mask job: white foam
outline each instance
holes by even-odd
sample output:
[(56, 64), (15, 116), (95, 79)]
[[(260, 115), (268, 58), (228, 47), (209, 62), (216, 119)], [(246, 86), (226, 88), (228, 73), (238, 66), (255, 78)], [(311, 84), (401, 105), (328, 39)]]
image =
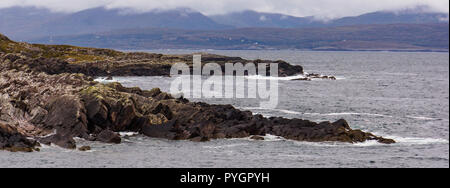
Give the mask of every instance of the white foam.
[(249, 144), (226, 144), (228, 145), (214, 146), (203, 146), (203, 148), (212, 149), (219, 149), (230, 148), (234, 147), (245, 146)]
[(322, 147), (369, 147), (378, 146), (389, 147), (401, 145), (411, 146), (418, 145), (442, 144), (447, 144), (450, 142), (449, 141), (445, 139), (435, 138), (420, 138), (410, 137), (388, 136), (383, 136), (384, 138), (391, 139), (395, 140), (397, 142), (394, 144), (384, 144), (379, 142), (375, 140), (369, 140), (364, 142), (349, 144), (351, 143), (329, 142), (310, 142), (292, 141), (297, 145), (306, 145)]
[(290, 114), (303, 115), (304, 113), (299, 112), (295, 111), (287, 110), (278, 109), (277, 111), (288, 114)]
[(378, 142), (379, 141), (373, 140), (369, 140), (364, 142), (351, 144), (354, 146), (363, 147), (375, 146), (386, 145)]
[(386, 136), (383, 138), (387, 138), (395, 140), (398, 144), (418, 145), (439, 144), (448, 144), (449, 142), (448, 140), (440, 138), (427, 138), (409, 137), (390, 136)]
[(342, 76), (335, 76), (336, 80), (345, 80), (346, 78)]
[(368, 113), (364, 113), (348, 112), (343, 112), (341, 113), (333, 113), (323, 114), (319, 114), (317, 115), (333, 116), (342, 116), (340, 115), (348, 116), (355, 115), (364, 116), (368, 116), (385, 117), (394, 117), (392, 116), (380, 114)]
[(335, 142), (314, 142), (300, 141), (290, 140), (294, 145), (303, 146), (307, 146), (324, 147), (331, 147), (346, 146), (350, 146), (351, 144)]
[[(257, 107), (256, 108), (248, 107), (244, 107), (243, 110), (260, 110), (271, 111), (275, 111), (287, 114), (302, 115), (308, 115), (327, 116), (367, 116), (382, 117), (395, 118), (394, 116), (381, 114), (371, 113), (366, 113), (350, 112), (330, 113), (310, 113), (304, 112), (306, 113), (296, 111), (280, 109), (261, 108)], [(419, 116), (405, 116), (405, 118), (430, 121), (436, 120), (440, 120), (441, 119)]]
[[(289, 141), (295, 144), (296, 145), (306, 145), (324, 147), (331, 147), (344, 146), (342, 147), (351, 146), (366, 147), (371, 146), (382, 145), (386, 145), (374, 140), (370, 140), (365, 142), (350, 144), (352, 143), (334, 142), (312, 142), (302, 141), (290, 140), (279, 136), (267, 134), (268, 135), (263, 136), (264, 140), (265, 141), (270, 142)], [(250, 137), (245, 138), (251, 140)]]
[(57, 147), (56, 145), (52, 144), (49, 145), (41, 144), (40, 145), (41, 150), (44, 149), (54, 148)]
[(307, 78), (303, 75), (292, 76), (284, 77), (270, 77), (258, 75), (250, 75), (252, 76), (247, 76), (244, 78), (248, 79), (265, 80), (289, 80), (302, 79)]
[(77, 151), (79, 152), (92, 153), (96, 152), (96, 150), (90, 150), (86, 151)]
[[(309, 78), (311, 77), (305, 76), (308, 74), (306, 73), (304, 74), (292, 76), (282, 77), (275, 77), (265, 76), (257, 75), (245, 76), (246, 79), (266, 80), (280, 80), (285, 81), (301, 79)], [(335, 76), (336, 80), (342, 80), (346, 78), (344, 77), (336, 77)], [(313, 80), (325, 80), (322, 78), (311, 78), (312, 81)], [(319, 75), (320, 77), (324, 77), (324, 75)]]
[(70, 152), (74, 150), (63, 148), (61, 147), (52, 143), (49, 144), (51, 145), (48, 145), (40, 143), (40, 147), (38, 147), (42, 150), (47, 150), (51, 149), (52, 150), (58, 150), (64, 152)]
[(109, 83), (116, 82), (118, 81), (114, 79), (110, 80), (109, 80), (105, 77), (100, 77), (95, 79), (94, 80), (94, 81), (102, 83)]
[(289, 110), (279, 109), (260, 108), (256, 108), (246, 107), (240, 109), (247, 110), (261, 110), (276, 111), (281, 112), (286, 114), (305, 115), (312, 115), (331, 116), (349, 116), (353, 115), (368, 116), (387, 117), (391, 117), (392, 118), (394, 116), (385, 115), (381, 114), (367, 113), (346, 112), (338, 113), (306, 113)]
[(119, 132), (119, 134), (121, 137), (128, 136), (134, 136), (140, 134), (137, 132)]
[(432, 118), (420, 116), (405, 116), (408, 118), (420, 120), (439, 120), (436, 118)]
[[(266, 136), (261, 136), (265, 139), (262, 141), (274, 142), (281, 141), (285, 141), (288, 140), (282, 137), (268, 134), (264, 135)], [(252, 137), (248, 137), (249, 140)]]
[(303, 113), (289, 110), (277, 109), (269, 108), (253, 107), (243, 107), (239, 109), (246, 110), (263, 110), (272, 111), (276, 111), (288, 114), (299, 114), (301, 115), (305, 113)]

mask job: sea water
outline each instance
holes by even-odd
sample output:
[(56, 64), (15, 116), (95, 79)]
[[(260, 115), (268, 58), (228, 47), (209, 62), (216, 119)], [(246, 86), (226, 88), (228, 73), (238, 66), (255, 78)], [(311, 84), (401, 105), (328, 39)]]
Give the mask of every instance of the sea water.
[[(55, 146), (44, 146), (40, 152), (28, 153), (13, 153), (0, 151), (0, 167), (248, 167), (252, 168), (267, 167), (444, 167), (449, 168), (449, 53), (357, 52), (312, 52), (284, 50), (284, 51), (206, 51), (210, 53), (254, 59), (286, 60), (290, 63), (302, 65), (307, 73), (317, 73), (337, 76), (337, 80), (294, 81), (290, 79), (279, 79), (279, 105), (275, 108), (260, 108), (257, 100), (205, 99), (190, 99), (215, 104), (232, 104), (237, 108), (270, 117), (275, 116), (306, 119), (316, 121), (334, 121), (342, 118), (347, 120), (352, 128), (372, 132), (380, 136), (395, 139), (398, 143), (390, 145), (384, 145), (372, 141), (354, 144), (329, 142), (321, 143), (298, 142), (267, 134), (264, 141), (256, 141), (248, 139), (225, 139), (202, 143), (149, 138), (131, 133), (121, 133), (126, 137), (122, 144), (116, 145), (78, 140), (79, 145), (88, 145), (93, 148), (90, 152), (63, 149)], [(160, 88), (164, 91), (169, 91), (172, 78), (164, 77), (115, 77), (114, 80), (130, 87), (138, 86), (144, 89)], [(163, 50), (156, 52), (180, 54), (191, 53), (195, 51)]]

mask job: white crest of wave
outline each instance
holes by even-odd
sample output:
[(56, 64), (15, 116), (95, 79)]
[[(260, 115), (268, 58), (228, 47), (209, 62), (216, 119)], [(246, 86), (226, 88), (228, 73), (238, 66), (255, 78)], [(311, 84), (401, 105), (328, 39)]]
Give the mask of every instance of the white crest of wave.
[(326, 116), (372, 116), (377, 117), (398, 118), (407, 118), (420, 120), (429, 121), (441, 120), (443, 119), (418, 116), (412, 116), (396, 117), (389, 115), (380, 114), (372, 113), (368, 113), (348, 112), (328, 113), (317, 113), (305, 112), (301, 112), (290, 110), (280, 109), (260, 108), (258, 108), (244, 107), (243, 110), (261, 110), (268, 111), (279, 112), (287, 114), (301, 115), (305, 115)]
[(284, 77), (272, 77), (268, 76), (254, 75), (250, 75), (252, 76), (247, 76), (244, 78), (248, 79), (265, 80), (289, 80), (302, 79), (307, 78), (303, 75), (292, 76)]
[(448, 140), (440, 138), (427, 138), (409, 137), (390, 136), (386, 136), (385, 138), (387, 138), (394, 139), (397, 143), (402, 144), (415, 145), (419, 145), (436, 144), (448, 144), (449, 142)]
[(264, 141), (286, 141), (286, 139), (282, 137), (268, 134), (267, 133), (264, 137), (263, 135)]
[[(246, 79), (266, 80), (274, 80), (289, 81), (291, 80), (304, 79), (309, 77), (305, 76), (307, 74), (303, 74), (301, 75), (292, 76), (282, 77), (273, 77), (267, 76), (255, 75), (245, 76)], [(336, 77), (335, 76), (336, 80), (342, 80), (346, 78), (342, 77)], [(323, 80), (325, 79), (317, 78), (313, 78), (310, 80)], [(322, 74), (321, 76), (323, 76)]]
[(421, 116), (405, 116), (408, 118), (420, 120), (438, 120), (435, 118), (425, 117)]
[(117, 80), (111, 79), (113, 80), (109, 80), (105, 77), (99, 77), (95, 79), (94, 80), (94, 81), (102, 83), (108, 83), (117, 82)]
[(122, 137), (127, 136), (131, 137), (129, 136), (134, 136), (140, 134), (137, 132), (119, 132), (119, 135)]
[[(203, 146), (203, 148), (208, 149), (221, 149), (230, 148), (244, 146), (249, 145), (245, 143), (240, 143), (238, 144), (230, 144), (215, 146)], [(237, 139), (229, 139), (232, 140), (239, 140)]]

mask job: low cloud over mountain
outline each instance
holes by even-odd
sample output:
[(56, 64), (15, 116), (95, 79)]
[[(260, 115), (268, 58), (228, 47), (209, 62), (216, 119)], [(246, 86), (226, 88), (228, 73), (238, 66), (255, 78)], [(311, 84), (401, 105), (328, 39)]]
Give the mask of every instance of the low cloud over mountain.
[(196, 10), (206, 15), (213, 15), (250, 10), (260, 12), (266, 12), (290, 15), (301, 17), (313, 16), (315, 17), (332, 19), (349, 16), (354, 16), (384, 10), (397, 10), (421, 6), (427, 6), (432, 11), (447, 13), (449, 12), (449, 0), (247, 0), (245, 1), (239, 0), (163, 0), (91, 0), (0, 0), (0, 8), (6, 8), (14, 6), (34, 6), (44, 8), (48, 8), (53, 11), (76, 12), (97, 7), (118, 8), (127, 8), (139, 11), (166, 10), (170, 10), (182, 7), (185, 7)]

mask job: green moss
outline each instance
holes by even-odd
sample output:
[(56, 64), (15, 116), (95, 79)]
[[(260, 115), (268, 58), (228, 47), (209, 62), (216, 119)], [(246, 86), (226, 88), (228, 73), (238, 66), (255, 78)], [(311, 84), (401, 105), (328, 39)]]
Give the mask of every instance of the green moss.
[(47, 58), (59, 58), (67, 60), (72, 58), (72, 63), (87, 62), (100, 61), (105, 60), (123, 55), (124, 53), (106, 49), (102, 49), (88, 48), (79, 47), (64, 45), (44, 45), (36, 44), (32, 46), (40, 48), (44, 52), (40, 55)]
[(78, 47), (66, 45), (52, 45), (32, 44), (20, 43), (12, 41), (7, 38), (0, 35), (0, 51), (6, 53), (21, 53), (25, 52), (30, 56), (34, 58), (42, 57), (47, 58), (57, 58), (65, 60), (71, 60), (70, 63), (90, 62), (101, 61), (115, 58), (124, 55), (125, 53), (107, 49), (86, 48), (82, 47)]
[(0, 42), (0, 51), (4, 52), (5, 53), (18, 53), (24, 51), (26, 51), (26, 48), (18, 43), (12, 41), (2, 40)]
[(109, 89), (106, 87), (105, 88), (103, 84), (96, 84), (98, 85), (91, 86), (84, 89), (80, 92), (80, 94), (85, 95), (93, 96), (98, 99), (101, 100), (105, 99), (104, 98), (104, 95), (108, 92), (105, 90)]
[(80, 92), (81, 95), (87, 95), (92, 96), (99, 100), (111, 100), (120, 101), (124, 103), (128, 103), (132, 102), (130, 99), (130, 95), (126, 93), (120, 92), (115, 89), (110, 86), (112, 85), (107, 85), (99, 83), (93, 86), (91, 86), (87, 87)]

